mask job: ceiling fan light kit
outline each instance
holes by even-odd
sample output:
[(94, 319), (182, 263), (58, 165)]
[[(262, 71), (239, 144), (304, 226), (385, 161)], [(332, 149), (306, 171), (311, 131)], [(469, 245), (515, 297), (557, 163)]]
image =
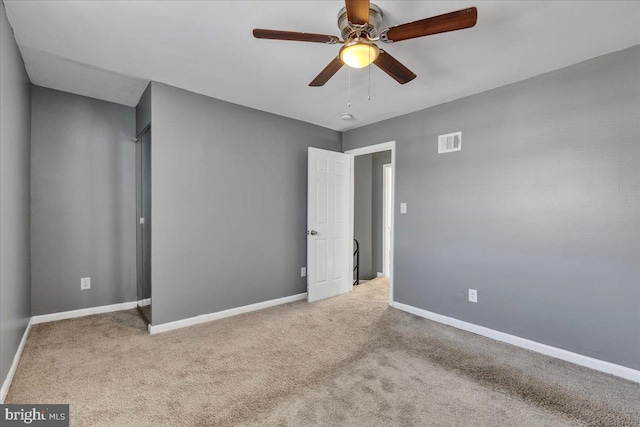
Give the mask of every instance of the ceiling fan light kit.
[(345, 44), (340, 50), (340, 59), (347, 65), (353, 68), (363, 68), (369, 65), (379, 57), (379, 48), (372, 42), (366, 39), (356, 38), (355, 39)]
[(346, 5), (338, 14), (338, 24), (343, 40), (331, 35), (316, 34), (274, 30), (253, 29), (254, 38), (311, 42), (330, 44), (343, 44), (338, 54), (309, 85), (313, 87), (323, 86), (345, 64), (353, 68), (364, 68), (372, 63), (400, 83), (406, 84), (417, 76), (388, 53), (377, 46), (375, 42), (391, 43), (409, 39), (474, 27), (477, 21), (477, 9), (473, 7), (380, 30), (383, 14), (380, 8), (368, 0), (345, 0)]

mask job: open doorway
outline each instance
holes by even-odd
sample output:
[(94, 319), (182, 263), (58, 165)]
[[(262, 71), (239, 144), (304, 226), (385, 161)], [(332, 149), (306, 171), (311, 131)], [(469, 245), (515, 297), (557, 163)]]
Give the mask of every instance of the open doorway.
[(377, 277), (388, 277), (388, 272), (385, 272), (385, 240), (386, 235), (385, 218), (385, 163), (390, 165), (391, 155), (390, 150), (362, 155), (354, 157), (354, 246), (360, 251), (354, 261), (354, 284), (358, 284), (359, 280), (366, 281), (371, 280)]
[(365, 285), (370, 281), (370, 285), (383, 283), (389, 290), (389, 302), (393, 301), (393, 214), (395, 141), (361, 148), (344, 152), (351, 156), (350, 227), (350, 235), (354, 243), (354, 252), (350, 264), (354, 275), (351, 287)]

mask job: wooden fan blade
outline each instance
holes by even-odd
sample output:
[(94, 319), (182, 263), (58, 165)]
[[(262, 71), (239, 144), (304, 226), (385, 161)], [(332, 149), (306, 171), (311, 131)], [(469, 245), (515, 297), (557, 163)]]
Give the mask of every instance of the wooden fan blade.
[(457, 30), (473, 27), (477, 21), (477, 9), (474, 7), (469, 8), (449, 13), (404, 24), (389, 28), (386, 36), (388, 40), (393, 42)]
[(416, 75), (402, 64), (386, 52), (381, 49), (378, 58), (373, 63), (390, 76), (395, 79), (398, 83), (403, 84), (407, 83), (417, 77)]
[(317, 87), (322, 86), (345, 64), (343, 62), (338, 55), (336, 58), (331, 61), (309, 85), (309, 86), (313, 87)]
[(274, 30), (262, 29), (254, 29), (253, 34), (255, 38), (264, 39), (298, 41), (322, 43), (333, 44), (339, 42), (339, 38), (335, 36), (329, 35), (311, 33), (295, 32)]
[(370, 0), (345, 0), (348, 20), (350, 22), (353, 24), (360, 25), (367, 24), (369, 21)]

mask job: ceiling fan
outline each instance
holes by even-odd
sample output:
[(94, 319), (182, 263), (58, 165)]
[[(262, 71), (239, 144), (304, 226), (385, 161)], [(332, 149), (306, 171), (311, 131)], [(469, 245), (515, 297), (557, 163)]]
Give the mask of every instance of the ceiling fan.
[(264, 39), (299, 41), (332, 44), (342, 44), (339, 55), (331, 61), (309, 85), (313, 87), (323, 86), (344, 64), (354, 68), (363, 68), (373, 63), (399, 83), (404, 84), (414, 79), (416, 75), (385, 51), (379, 48), (375, 42), (389, 43), (473, 27), (477, 20), (477, 9), (472, 7), (380, 30), (383, 14), (379, 7), (367, 0), (345, 0), (346, 6), (338, 13), (338, 24), (343, 40), (336, 36), (320, 34), (262, 29), (254, 29), (253, 34), (255, 38)]

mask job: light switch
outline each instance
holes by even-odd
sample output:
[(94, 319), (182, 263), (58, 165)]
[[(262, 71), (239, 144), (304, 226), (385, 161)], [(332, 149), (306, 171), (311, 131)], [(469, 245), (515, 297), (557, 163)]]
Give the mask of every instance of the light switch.
[(400, 206), (400, 213), (407, 213), (407, 203), (401, 203)]

